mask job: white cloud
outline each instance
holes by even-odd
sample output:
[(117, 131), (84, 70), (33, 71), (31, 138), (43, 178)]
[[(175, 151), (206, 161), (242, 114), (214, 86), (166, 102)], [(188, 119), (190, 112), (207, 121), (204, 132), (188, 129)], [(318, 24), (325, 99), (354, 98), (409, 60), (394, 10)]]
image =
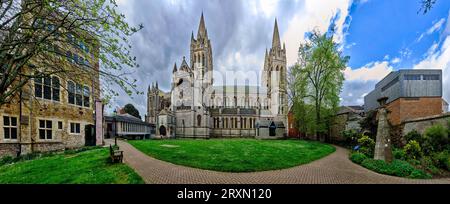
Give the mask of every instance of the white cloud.
[(345, 69), (344, 74), (346, 81), (351, 81), (356, 80), (361, 81), (380, 80), (383, 78), (392, 71), (393, 71), (393, 67), (387, 61), (383, 61), (381, 62), (373, 62), (366, 65), (362, 67), (357, 69), (353, 69), (349, 67)]
[(301, 42), (304, 42), (304, 34), (314, 29), (317, 29), (322, 32), (326, 32), (330, 24), (330, 19), (340, 11), (340, 18), (335, 22), (337, 27), (335, 39), (336, 42), (340, 43), (344, 41), (344, 35), (343, 30), (346, 18), (349, 14), (348, 9), (352, 2), (351, 0), (336, 0), (324, 2), (315, 0), (305, 0), (304, 5), (290, 21), (287, 29), (282, 38), (283, 41), (287, 42), (287, 57), (288, 65), (294, 64), (297, 60), (297, 56), (298, 48)]
[(401, 60), (401, 59), (397, 57), (391, 60), (391, 64), (396, 64), (402, 61)]
[[(431, 26), (426, 32), (422, 33), (416, 41), (416, 42), (420, 42), (426, 35), (430, 35), (437, 31), (441, 30), (443, 26), (446, 21), (445, 18), (442, 18)], [(446, 31), (448, 27), (450, 29), (448, 22), (447, 21), (446, 29)]]
[(450, 102), (450, 89), (447, 87), (450, 87), (450, 36), (446, 36), (446, 37), (439, 50), (437, 44), (433, 44), (428, 51), (426, 55), (427, 55), (425, 59), (415, 65), (414, 64), (414, 69), (443, 69), (443, 98)]
[(435, 32), (436, 31), (440, 30), (444, 24), (445, 23), (445, 19), (443, 18), (441, 19), (437, 22), (430, 28), (428, 29), (426, 33), (429, 35)]

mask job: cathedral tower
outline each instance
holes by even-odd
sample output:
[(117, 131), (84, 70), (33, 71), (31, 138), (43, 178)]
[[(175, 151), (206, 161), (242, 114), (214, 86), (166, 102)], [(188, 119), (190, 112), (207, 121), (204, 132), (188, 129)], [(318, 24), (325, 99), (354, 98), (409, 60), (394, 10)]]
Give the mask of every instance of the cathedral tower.
[(204, 87), (212, 86), (213, 82), (212, 76), (213, 66), (212, 48), (210, 40), (208, 37), (208, 33), (206, 27), (204, 17), (202, 13), (198, 30), (196, 40), (192, 31), (191, 38), (190, 57), (191, 67), (194, 71), (198, 73), (198, 75), (196, 78), (202, 81)]
[(272, 46), (269, 52), (266, 50), (264, 66), (263, 75), (263, 86), (267, 87), (267, 92), (270, 104), (269, 103), (269, 108), (274, 116), (278, 116), (284, 118), (287, 114), (288, 110), (287, 103), (287, 89), (286, 85), (287, 81), (286, 74), (287, 67), (286, 52), (285, 43), (282, 48), (280, 38), (277, 21), (276, 18), (273, 33)]

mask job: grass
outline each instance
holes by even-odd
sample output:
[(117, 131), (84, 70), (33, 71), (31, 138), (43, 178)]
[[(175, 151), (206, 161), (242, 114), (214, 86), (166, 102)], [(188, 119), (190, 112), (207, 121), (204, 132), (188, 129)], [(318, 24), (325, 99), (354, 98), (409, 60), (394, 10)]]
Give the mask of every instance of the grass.
[(197, 168), (211, 170), (227, 172), (251, 172), (280, 169), (297, 166), (303, 164), (319, 159), (330, 154), (335, 151), (334, 147), (330, 145), (312, 141), (290, 140), (266, 140), (244, 139), (224, 139), (196, 140), (185, 139), (181, 140), (150, 140), (128, 141), (132, 145), (149, 156), (176, 164)]
[(16, 163), (0, 166), (0, 183), (3, 184), (138, 184), (143, 183), (142, 178), (135, 173), (132, 169), (124, 164), (113, 164), (109, 163), (109, 149), (105, 148), (97, 149), (80, 152), (69, 152), (64, 154), (60, 154), (27, 161), (21, 161)]

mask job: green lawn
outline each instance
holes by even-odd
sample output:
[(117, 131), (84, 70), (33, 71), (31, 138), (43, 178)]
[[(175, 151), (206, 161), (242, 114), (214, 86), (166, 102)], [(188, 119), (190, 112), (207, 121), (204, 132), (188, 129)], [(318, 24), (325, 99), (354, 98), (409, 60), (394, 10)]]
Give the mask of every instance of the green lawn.
[(61, 154), (28, 161), (22, 161), (17, 163), (0, 166), (0, 184), (10, 183), (17, 184), (130, 184), (143, 183), (143, 180), (130, 168), (124, 164), (111, 164), (108, 162), (109, 156), (109, 149), (104, 148), (70, 154)]
[(185, 139), (181, 140), (142, 140), (130, 141), (128, 142), (141, 151), (155, 158), (177, 164), (187, 166), (204, 169), (228, 172), (250, 172), (279, 169), (287, 168), (305, 164), (323, 157), (335, 151), (334, 147), (330, 145), (317, 142), (296, 140), (266, 140), (244, 139), (226, 139), (194, 140)]

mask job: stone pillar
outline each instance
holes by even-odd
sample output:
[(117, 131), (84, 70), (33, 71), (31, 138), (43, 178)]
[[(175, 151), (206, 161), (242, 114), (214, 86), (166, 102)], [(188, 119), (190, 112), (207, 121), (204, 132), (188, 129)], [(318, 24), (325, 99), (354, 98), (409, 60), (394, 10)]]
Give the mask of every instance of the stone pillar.
[(104, 120), (103, 113), (103, 105), (102, 101), (98, 100), (96, 100), (95, 103), (95, 118), (96, 136), (96, 146), (101, 146), (104, 144), (103, 139), (104, 135), (103, 130), (103, 125), (104, 123), (103, 118)]
[(376, 141), (375, 147), (374, 158), (376, 160), (381, 160), (389, 162), (393, 161), (392, 160), (391, 142), (390, 137), (390, 126), (388, 122), (387, 116), (388, 112), (386, 108), (386, 102), (388, 98), (387, 97), (383, 97), (377, 100), (380, 104), (380, 107), (377, 112), (378, 122)]

